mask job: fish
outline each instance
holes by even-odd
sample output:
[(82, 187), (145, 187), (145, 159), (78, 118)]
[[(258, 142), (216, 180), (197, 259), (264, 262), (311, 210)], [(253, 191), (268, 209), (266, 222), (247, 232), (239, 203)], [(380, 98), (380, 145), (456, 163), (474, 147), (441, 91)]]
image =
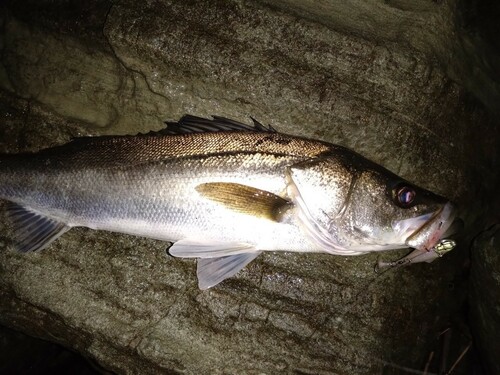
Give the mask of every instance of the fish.
[(7, 201), (6, 214), (12, 223), (16, 250), (24, 253), (42, 250), (71, 228), (82, 227), (141, 236), (170, 242), (169, 254), (175, 257), (197, 258), (197, 276), (199, 289), (208, 289), (233, 276), (264, 251), (315, 252), (346, 256), (411, 247), (419, 256), (412, 256), (414, 264), (420, 259), (428, 261), (436, 246), (443, 243), (444, 235), (456, 216), (457, 209), (451, 201), (411, 183), (350, 149), (323, 141), (281, 133), (254, 120), (252, 125), (217, 116), (210, 119), (186, 115), (176, 122), (170, 122), (160, 131), (132, 136), (79, 137), (66, 144), (28, 153), (0, 155), (0, 198)]

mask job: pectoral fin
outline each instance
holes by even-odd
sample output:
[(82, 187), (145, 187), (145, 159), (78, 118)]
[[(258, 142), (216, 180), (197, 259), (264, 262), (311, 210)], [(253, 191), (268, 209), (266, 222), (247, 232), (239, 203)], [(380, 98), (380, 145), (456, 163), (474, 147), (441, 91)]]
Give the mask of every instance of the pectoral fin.
[(197, 192), (203, 196), (211, 200), (221, 204), (235, 211), (259, 217), (261, 217), (275, 221), (279, 221), (283, 214), (293, 203), (273, 193), (252, 187), (235, 183), (215, 182), (201, 184), (196, 187)]
[(233, 276), (259, 255), (261, 252), (255, 252), (251, 253), (246, 253), (216, 258), (206, 258), (198, 260), (197, 270), (198, 284), (200, 289), (204, 290), (214, 286), (226, 279)]
[(29, 208), (13, 203), (9, 203), (7, 207), (7, 214), (14, 226), (16, 245), (17, 250), (21, 252), (28, 252), (40, 250), (46, 248), (55, 240), (70, 228), (64, 223), (48, 217)]

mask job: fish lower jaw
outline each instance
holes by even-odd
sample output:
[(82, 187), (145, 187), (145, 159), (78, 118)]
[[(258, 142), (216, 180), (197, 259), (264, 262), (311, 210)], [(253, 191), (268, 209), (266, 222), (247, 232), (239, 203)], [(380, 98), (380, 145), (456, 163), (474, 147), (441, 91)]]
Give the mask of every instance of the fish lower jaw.
[(435, 247), (443, 238), (445, 236), (448, 229), (452, 224), (456, 216), (456, 212), (452, 204), (449, 202), (433, 214), (432, 217), (406, 239), (405, 244), (409, 247), (422, 251), (429, 251)]
[(441, 239), (440, 233), (435, 233), (432, 235), (426, 240), (421, 243), (416, 243), (416, 241), (407, 241), (406, 245), (411, 248), (416, 250), (423, 251), (430, 251), (438, 244)]
[(439, 235), (435, 232), (430, 234), (428, 233), (416, 233), (410, 236), (405, 242), (406, 246), (412, 249), (423, 251), (429, 251), (432, 247), (438, 243), (439, 239)]

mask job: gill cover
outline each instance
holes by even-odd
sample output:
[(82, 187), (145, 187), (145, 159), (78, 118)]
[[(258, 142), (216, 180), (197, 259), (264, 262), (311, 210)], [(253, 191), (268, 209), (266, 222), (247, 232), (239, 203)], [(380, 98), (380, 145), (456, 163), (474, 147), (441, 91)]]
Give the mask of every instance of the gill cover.
[(354, 255), (362, 253), (348, 249), (341, 245), (335, 229), (331, 224), (333, 220), (343, 216), (349, 204), (349, 199), (356, 181), (355, 174), (350, 165), (344, 158), (327, 156), (307, 160), (287, 168), (287, 194), (298, 208), (298, 217), (303, 227), (312, 240), (328, 252), (336, 254)]

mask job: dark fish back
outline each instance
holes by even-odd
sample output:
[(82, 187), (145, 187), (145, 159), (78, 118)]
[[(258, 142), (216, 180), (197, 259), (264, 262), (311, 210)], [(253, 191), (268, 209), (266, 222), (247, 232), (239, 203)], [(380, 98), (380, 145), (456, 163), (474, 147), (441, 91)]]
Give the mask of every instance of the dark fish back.
[(210, 133), (195, 133), (176, 135), (153, 135), (89, 137), (76, 139), (67, 144), (43, 150), (33, 153), (0, 156), (0, 164), (23, 166), (31, 165), (39, 167), (43, 165), (59, 168), (105, 167), (128, 166), (176, 158), (244, 153), (258, 153), (306, 157), (314, 157), (331, 150), (334, 146), (327, 143), (276, 133), (252, 132), (214, 132)]

